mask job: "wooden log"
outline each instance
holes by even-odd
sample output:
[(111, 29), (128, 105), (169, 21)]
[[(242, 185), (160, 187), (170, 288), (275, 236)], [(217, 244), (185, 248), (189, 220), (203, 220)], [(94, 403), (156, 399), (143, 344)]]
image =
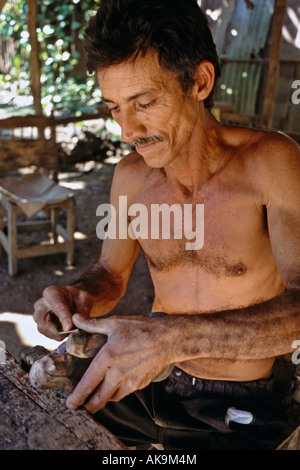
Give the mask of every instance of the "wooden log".
[(84, 408), (74, 411), (66, 409), (65, 399), (55, 392), (36, 390), (31, 386), (27, 374), (8, 352), (6, 355), (6, 361), (0, 365), (0, 449), (7, 450), (127, 450), (126, 446), (122, 443), (111, 433), (99, 423)]

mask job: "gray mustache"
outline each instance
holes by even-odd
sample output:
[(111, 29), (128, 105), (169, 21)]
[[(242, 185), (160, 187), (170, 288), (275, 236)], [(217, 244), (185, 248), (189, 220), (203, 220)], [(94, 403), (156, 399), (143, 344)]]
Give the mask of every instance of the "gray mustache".
[(150, 143), (157, 142), (161, 142), (163, 141), (163, 137), (159, 136), (151, 136), (153, 137), (138, 138), (131, 142), (130, 141), (130, 145), (135, 147), (137, 146), (141, 146), (146, 145)]

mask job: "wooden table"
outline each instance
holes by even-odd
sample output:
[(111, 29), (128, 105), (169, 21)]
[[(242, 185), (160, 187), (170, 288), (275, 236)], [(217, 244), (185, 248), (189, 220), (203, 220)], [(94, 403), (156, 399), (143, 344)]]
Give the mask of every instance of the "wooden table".
[(73, 411), (66, 408), (65, 399), (60, 394), (50, 391), (38, 391), (31, 386), (28, 375), (10, 354), (6, 351), (6, 359), (0, 363), (0, 450), (127, 450), (126, 446), (122, 443), (111, 433), (100, 424), (85, 410), (81, 409)]

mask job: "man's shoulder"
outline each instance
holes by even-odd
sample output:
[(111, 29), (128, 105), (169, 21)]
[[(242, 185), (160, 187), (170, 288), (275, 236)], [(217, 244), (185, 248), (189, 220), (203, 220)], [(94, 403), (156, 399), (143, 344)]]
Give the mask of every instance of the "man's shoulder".
[(150, 174), (153, 170), (145, 164), (144, 159), (136, 152), (132, 152), (121, 159), (117, 165), (115, 169), (113, 182), (118, 192), (129, 195), (134, 195), (144, 184)]
[(297, 143), (291, 138), (286, 134), (280, 131), (257, 130), (253, 130), (253, 145), (254, 149), (259, 151), (262, 157), (269, 158), (273, 158), (285, 156), (288, 158), (290, 155), (294, 155), (298, 153), (300, 149)]
[[(152, 170), (149, 166), (147, 166), (144, 160), (141, 155), (136, 152), (131, 152), (120, 160), (116, 167), (115, 176), (123, 179), (126, 176), (131, 178), (131, 182), (133, 182), (133, 178), (137, 177), (139, 180), (148, 177)], [(138, 181), (135, 182), (138, 183)]]
[(294, 140), (284, 133), (280, 131), (263, 130), (247, 128), (233, 128), (231, 137), (234, 144), (241, 151), (236, 153), (238, 153), (243, 162), (249, 169), (253, 167), (256, 171), (259, 167), (263, 172), (263, 169), (269, 170), (273, 169), (276, 170), (281, 167), (283, 163), (290, 166), (298, 162), (300, 165), (300, 147)]
[(282, 200), (286, 194), (287, 188), (293, 188), (293, 191), (299, 193), (300, 169), (300, 149), (297, 143), (287, 135), (281, 132), (258, 130), (252, 130), (248, 135), (248, 139), (245, 140), (244, 149), (240, 156), (242, 164), (243, 172), (247, 180), (255, 189), (256, 193), (261, 195), (263, 203), (267, 204), (272, 200)]
[(143, 159), (142, 156), (135, 151), (133, 151), (122, 158), (117, 165), (116, 169), (118, 169), (118, 171), (136, 171), (140, 172), (144, 171), (148, 168)]

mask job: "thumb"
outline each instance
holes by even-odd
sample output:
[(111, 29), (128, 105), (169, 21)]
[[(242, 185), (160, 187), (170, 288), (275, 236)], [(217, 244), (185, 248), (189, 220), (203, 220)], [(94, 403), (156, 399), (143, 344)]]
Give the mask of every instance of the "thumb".
[(73, 321), (75, 325), (76, 326), (80, 329), (89, 333), (101, 333), (107, 336), (108, 336), (108, 334), (111, 329), (109, 326), (109, 319), (95, 318), (96, 317), (91, 318), (82, 315), (77, 313), (73, 315)]

